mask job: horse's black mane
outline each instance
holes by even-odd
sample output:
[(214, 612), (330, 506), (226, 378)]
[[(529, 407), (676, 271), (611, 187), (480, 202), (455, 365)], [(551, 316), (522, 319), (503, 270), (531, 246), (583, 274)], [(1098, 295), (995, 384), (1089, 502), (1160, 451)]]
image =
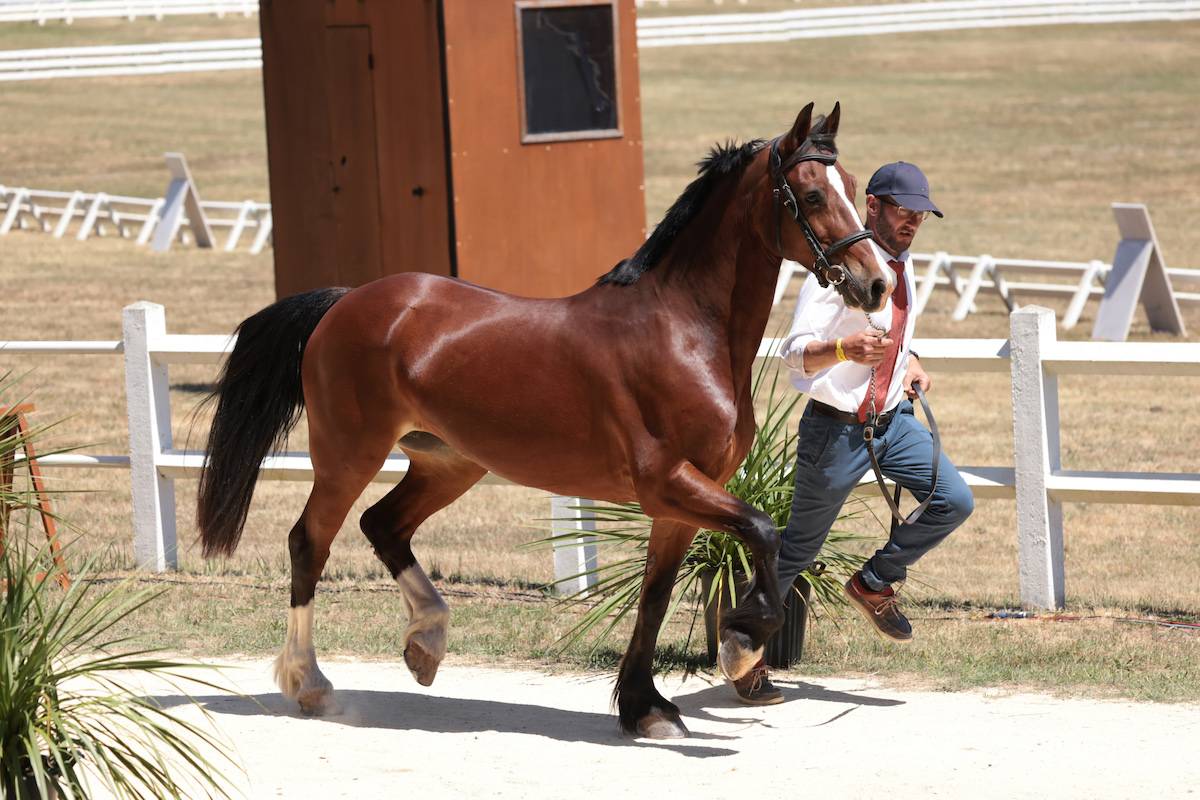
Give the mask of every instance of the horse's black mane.
[(739, 145), (734, 140), (714, 146), (705, 159), (698, 163), (698, 177), (692, 181), (671, 207), (650, 236), (631, 257), (623, 260), (607, 273), (598, 279), (597, 284), (630, 285), (656, 265), (677, 236), (699, 212), (715, 185), (725, 177), (742, 171), (765, 143), (757, 139)]

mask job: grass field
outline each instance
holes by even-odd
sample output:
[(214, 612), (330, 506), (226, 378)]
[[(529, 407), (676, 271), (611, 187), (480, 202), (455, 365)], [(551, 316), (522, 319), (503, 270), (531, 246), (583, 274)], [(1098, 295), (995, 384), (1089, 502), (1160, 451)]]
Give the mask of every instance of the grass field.
[[(1200, 73), (1200, 23), (1147, 23), (904, 35), (769, 45), (657, 49), (641, 53), (649, 222), (657, 221), (713, 141), (778, 134), (809, 98), (822, 109), (843, 101), (842, 160), (863, 184), (876, 164), (900, 158), (921, 163), (948, 218), (928, 222), (916, 246), (967, 254), (1070, 259), (1111, 258), (1117, 237), (1107, 205), (1113, 201), (1147, 202), (1170, 265), (1200, 267), (1197, 122), (1195, 75)], [(1200, 510), (1073, 503), (1065, 511), (1068, 621), (995, 623), (980, 619), (987, 610), (1017, 603), (1015, 511), (1011, 501), (982, 501), (968, 524), (923, 561), (906, 591), (916, 602), (917, 646), (897, 654), (867, 637), (857, 620), (821, 620), (809, 640), (805, 671), (884, 673), (936, 686), (1028, 685), (1162, 699), (1194, 698), (1200, 690), (1200, 635), (1114, 620), (1149, 615), (1200, 617)], [(267, 199), (261, 80), (254, 71), (190, 75), (5, 84), (0, 89), (0, 184), (157, 195), (167, 183), (161, 152), (183, 150), (206, 199)], [(118, 338), (121, 306), (142, 298), (165, 304), (171, 332), (222, 333), (272, 299), (271, 257), (180, 249), (157, 257), (122, 240), (60, 241), (36, 233), (0, 237), (0, 338)], [(516, 547), (542, 534), (549, 503), (535, 491), (484, 486), (430, 520), (414, 542), (418, 556), (442, 581), (454, 609), (452, 652), (485, 659), (556, 661), (550, 644), (571, 620), (528, 587), (551, 577), (550, 555)], [(304, 502), (305, 485), (261, 483), (242, 547), (233, 560), (205, 565), (192, 545), (194, 482), (178, 483), (182, 571), (164, 583), (171, 597), (141, 623), (156, 642), (207, 653), (270, 652), (282, 641), (286, 595), (285, 533)], [(1189, 446), (1177, 446), (1200, 380), (1179, 378), (1115, 382), (1096, 377), (1061, 381), (1065, 468), (1196, 472)], [(354, 524), (357, 514), (387, 487), (374, 486), (337, 540), (319, 600), (318, 645), (324, 651), (395, 656), (402, 627), (402, 605)], [(95, 357), (13, 358), (0, 366), (25, 372), (43, 420), (65, 418), (57, 436), (100, 452), (123, 452), (126, 437), (120, 359)], [(936, 376), (932, 400), (949, 454), (964, 465), (1011, 465), (1011, 410), (1006, 377)], [(128, 485), (125, 473), (58, 472), (55, 484), (94, 491), (62, 497), (60, 508), (84, 532), (77, 549), (99, 554), (115, 576), (131, 565)], [(256, 21), (235, 19), (3, 28), (0, 48), (254, 35)], [(922, 337), (1005, 337), (1008, 319), (1000, 302), (986, 297), (967, 322), (953, 323), (950, 298), (937, 295), (917, 329)], [(212, 370), (182, 366), (171, 371), (177, 444), (189, 436), (187, 418)], [(687, 631), (676, 624), (663, 641), (681, 647)], [(1087, 314), (1071, 337), (1086, 337), (1092, 318)], [(1154, 339), (1139, 318), (1134, 339)], [(202, 420), (190, 434), (195, 447), (204, 434)], [(1200, 314), (1191, 309), (1186, 322), (1200, 330)], [(773, 322), (786, 324), (791, 297)], [(611, 667), (615, 650), (594, 663)]]

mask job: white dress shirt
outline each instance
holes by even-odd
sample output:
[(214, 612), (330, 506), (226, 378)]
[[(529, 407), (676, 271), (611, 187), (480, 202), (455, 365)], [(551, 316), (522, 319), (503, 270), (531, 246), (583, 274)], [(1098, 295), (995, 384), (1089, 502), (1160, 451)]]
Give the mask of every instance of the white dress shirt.
[[(822, 289), (814, 277), (807, 276), (802, 286), (789, 335), (783, 340), (779, 352), (790, 372), (793, 386), (816, 400), (850, 413), (856, 413), (866, 397), (871, 368), (848, 360), (837, 363), (823, 370), (812, 372), (805, 368), (804, 351), (808, 343), (816, 340), (831, 341), (858, 333), (869, 327), (866, 312), (848, 307), (832, 285)], [(902, 382), (908, 366), (909, 349), (917, 317), (912, 312), (912, 304), (915, 293), (912, 259), (907, 250), (894, 259), (881, 251), (884, 259), (901, 260), (905, 263), (904, 275), (909, 301), (909, 309), (900, 349), (885, 402), (879, 413), (894, 409), (904, 397)], [(879, 328), (891, 329), (893, 306), (890, 297), (884, 308), (869, 315)]]

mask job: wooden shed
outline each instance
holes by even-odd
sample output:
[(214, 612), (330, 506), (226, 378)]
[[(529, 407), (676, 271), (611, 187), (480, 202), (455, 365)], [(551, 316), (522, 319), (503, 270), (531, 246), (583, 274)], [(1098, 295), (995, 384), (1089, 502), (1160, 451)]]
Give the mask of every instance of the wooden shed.
[(277, 296), (329, 285), (359, 285), (392, 272), (421, 271), (453, 276), (506, 291), (535, 296), (556, 296), (580, 291), (644, 240), (643, 162), (634, 0), (261, 0), (261, 27)]

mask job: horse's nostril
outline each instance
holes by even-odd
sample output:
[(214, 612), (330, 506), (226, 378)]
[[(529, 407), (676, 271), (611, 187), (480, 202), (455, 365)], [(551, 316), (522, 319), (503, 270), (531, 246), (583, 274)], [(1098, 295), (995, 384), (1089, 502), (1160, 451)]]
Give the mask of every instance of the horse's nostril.
[(886, 291), (887, 285), (883, 279), (877, 279), (872, 282), (870, 287), (871, 299), (873, 303), (878, 303), (881, 299)]

